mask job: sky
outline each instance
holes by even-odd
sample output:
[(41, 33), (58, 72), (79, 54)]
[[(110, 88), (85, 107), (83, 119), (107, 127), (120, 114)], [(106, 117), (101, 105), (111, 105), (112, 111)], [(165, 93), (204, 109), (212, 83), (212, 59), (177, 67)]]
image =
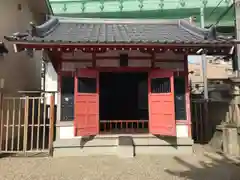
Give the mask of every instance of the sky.
[(201, 56), (193, 55), (189, 56), (188, 57), (188, 63), (191, 64), (199, 64), (201, 60)]

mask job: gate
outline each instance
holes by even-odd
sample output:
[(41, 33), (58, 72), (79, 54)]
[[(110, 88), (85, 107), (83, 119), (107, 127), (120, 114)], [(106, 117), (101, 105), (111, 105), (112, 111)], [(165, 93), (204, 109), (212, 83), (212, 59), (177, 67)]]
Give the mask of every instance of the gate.
[(229, 107), (230, 103), (228, 99), (224, 100), (215, 100), (211, 99), (207, 100), (201, 99), (191, 99), (191, 111), (192, 131), (192, 137), (195, 143), (200, 143), (202, 144), (209, 143), (212, 138), (217, 130), (217, 126), (223, 124), (221, 123), (225, 122), (229, 115)]
[(207, 143), (208, 139), (208, 135), (211, 131), (211, 125), (209, 121), (208, 120), (208, 101), (207, 101), (203, 99), (191, 99), (191, 110), (192, 132), (192, 137), (195, 143), (200, 143), (202, 144)]
[(53, 134), (54, 122), (54, 98), (52, 95), (50, 105), (47, 105), (46, 98), (42, 97), (8, 97), (2, 96), (1, 100), (0, 117), (0, 153), (11, 153), (22, 154), (26, 156), (31, 155), (38, 154), (42, 154), (48, 155), (52, 153)]

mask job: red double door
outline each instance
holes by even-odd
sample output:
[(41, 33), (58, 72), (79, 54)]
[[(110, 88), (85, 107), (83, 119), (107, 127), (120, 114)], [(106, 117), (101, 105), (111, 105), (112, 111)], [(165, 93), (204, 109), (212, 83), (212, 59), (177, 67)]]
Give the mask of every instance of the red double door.
[[(149, 71), (148, 86), (149, 115), (149, 127), (150, 133), (156, 135), (175, 136), (176, 134), (175, 114), (174, 105), (174, 90), (173, 86), (174, 82), (173, 76), (173, 72), (169, 71), (165, 71), (159, 69)], [(99, 72), (94, 69), (78, 69), (76, 73), (75, 80), (75, 120), (74, 118), (75, 126), (75, 136), (82, 136), (97, 135), (99, 132)]]

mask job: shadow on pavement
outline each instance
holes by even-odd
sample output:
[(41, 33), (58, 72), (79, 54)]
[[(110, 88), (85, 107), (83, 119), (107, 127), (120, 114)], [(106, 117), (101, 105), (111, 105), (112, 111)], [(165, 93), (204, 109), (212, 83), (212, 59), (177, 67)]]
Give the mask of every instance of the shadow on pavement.
[(204, 153), (202, 156), (197, 158), (200, 159), (197, 164), (191, 164), (187, 159), (183, 159), (178, 157), (174, 157), (174, 160), (179, 164), (183, 166), (185, 170), (179, 171), (169, 170), (165, 170), (165, 172), (171, 175), (181, 178), (192, 180), (214, 180), (212, 179), (221, 180), (240, 180), (240, 157), (239, 159), (235, 158), (233, 159), (221, 154), (211, 153)]

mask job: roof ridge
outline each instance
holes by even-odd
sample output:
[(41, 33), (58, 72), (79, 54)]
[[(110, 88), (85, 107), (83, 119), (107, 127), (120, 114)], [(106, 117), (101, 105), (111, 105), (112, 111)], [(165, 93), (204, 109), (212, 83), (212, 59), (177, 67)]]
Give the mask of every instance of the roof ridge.
[(179, 27), (183, 28), (184, 29), (191, 34), (192, 34), (205, 39), (215, 39), (215, 38), (212, 32), (212, 29), (201, 28), (196, 26), (195, 26), (191, 23), (185, 19), (181, 19), (183, 20), (179, 20)]
[(49, 20), (42, 24), (37, 26), (35, 24), (31, 23), (30, 22), (31, 28), (30, 32), (32, 36), (40, 37), (44, 37), (48, 35), (49, 34), (54, 31), (59, 24), (59, 22), (58, 18), (50, 18)]
[(117, 18), (119, 19), (111, 18), (74, 18), (64, 17), (52, 16), (52, 18), (56, 18), (58, 19), (60, 23), (84, 23), (88, 24), (89, 23), (93, 24), (98, 23), (108, 23), (113, 24), (111, 23), (120, 24), (134, 24), (138, 23), (143, 24), (176, 24), (176, 26), (179, 20), (180, 19), (174, 19), (170, 20), (166, 19), (129, 19), (125, 19)]

